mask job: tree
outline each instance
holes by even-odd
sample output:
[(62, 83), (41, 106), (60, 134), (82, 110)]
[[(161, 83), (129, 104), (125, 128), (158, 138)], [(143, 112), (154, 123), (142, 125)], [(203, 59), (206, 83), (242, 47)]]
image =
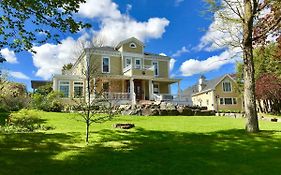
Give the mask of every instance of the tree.
[[(270, 112), (277, 113), (281, 113), (281, 78), (271, 73), (267, 73), (263, 74), (257, 79), (256, 84), (256, 93), (259, 106), (261, 112), (266, 112), (266, 113)], [(262, 105), (261, 106), (261, 101), (264, 104)], [(268, 109), (271, 108), (271, 110)]]
[[(265, 41), (270, 34), (280, 35), (280, 20), (281, 22), (280, 10), (280, 6), (281, 2), (277, 0), (263, 0), (265, 1), (253, 0), (206, 0), (211, 5), (210, 7), (211, 11), (217, 13), (217, 17), (223, 21), (221, 28), (218, 30), (227, 31), (229, 33), (231, 38), (238, 39), (238, 42), (234, 43), (232, 39), (225, 43), (224, 44), (231, 47), (236, 46), (234, 47), (240, 46), (242, 50), (243, 56), (243, 68), (244, 90), (244, 94), (245, 114), (247, 118), (246, 129), (247, 132), (258, 132), (259, 128), (256, 107), (255, 87), (253, 51), (253, 46), (259, 44), (264, 44), (260, 41)], [(234, 25), (237, 29), (241, 28), (242, 30), (238, 33), (237, 37), (233, 36), (231, 31), (226, 28), (230, 25)], [(266, 9), (270, 10), (270, 16), (273, 17), (269, 19), (260, 17), (261, 13)], [(265, 22), (267, 20), (270, 22)]]
[(15, 52), (19, 52), (23, 50), (33, 51), (32, 48), (35, 43), (40, 44), (44, 43), (48, 41), (54, 41), (59, 43), (60, 32), (66, 32), (75, 33), (79, 31), (83, 28), (87, 28), (91, 26), (90, 25), (74, 19), (74, 14), (78, 12), (79, 5), (86, 2), (86, 0), (26, 0), (2, 0), (0, 4), (1, 17), (0, 20), (0, 50), (4, 47), (8, 47), (12, 48)]
[(86, 82), (86, 89), (85, 96), (81, 96), (78, 100), (74, 100), (75, 102), (74, 109), (79, 112), (82, 120), (86, 125), (86, 132), (85, 140), (88, 145), (89, 141), (89, 134), (90, 126), (94, 123), (101, 123), (110, 120), (119, 113), (116, 107), (117, 101), (114, 102), (107, 93), (110, 87), (100, 87), (98, 91), (97, 87), (101, 80), (100, 78), (101, 76), (97, 65), (90, 62), (90, 58), (89, 51), (91, 49), (85, 49), (87, 55), (86, 67), (84, 70), (84, 75)]

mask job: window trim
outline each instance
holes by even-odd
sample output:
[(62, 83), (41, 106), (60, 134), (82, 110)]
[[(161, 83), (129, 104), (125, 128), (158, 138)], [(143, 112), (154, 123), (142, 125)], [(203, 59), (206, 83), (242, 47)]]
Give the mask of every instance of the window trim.
[[(83, 98), (84, 94), (84, 84), (86, 84), (82, 81), (73, 81), (73, 98)], [(75, 97), (75, 83), (79, 82), (77, 83), (83, 83), (82, 86), (82, 95), (81, 97)], [(79, 86), (77, 87), (81, 87), (81, 85)], [(76, 84), (76, 86), (77, 86), (77, 85)]]
[[(106, 56), (103, 56), (102, 59), (101, 65), (102, 73), (110, 73), (111, 72), (111, 68), (110, 64), (111, 60), (110, 62), (110, 57)], [(103, 65), (103, 61), (106, 57), (108, 60), (108, 72), (104, 72), (104, 70), (103, 67), (104, 69)]]
[[(135, 66), (134, 64), (135, 69), (142, 69), (142, 62), (141, 58), (135, 58)], [(139, 66), (141, 67), (137, 68), (137, 64), (136, 63), (139, 59), (140, 63)]]
[(132, 41), (129, 45), (129, 47), (133, 49), (137, 48), (136, 44), (133, 42)]
[(70, 90), (71, 92), (70, 85), (70, 81), (68, 80), (59, 80), (59, 84), (58, 82), (59, 86), (59, 89), (58, 87), (59, 91), (60, 92), (61, 92), (61, 88), (60, 87), (62, 82), (68, 82), (68, 96), (64, 96), (61, 98), (70, 98), (71, 95)]
[[(222, 89), (224, 93), (231, 93), (232, 91), (232, 83), (231, 82), (227, 80), (228, 81), (223, 81), (222, 84)], [(230, 85), (230, 91), (225, 91), (224, 87), (224, 83), (229, 83)]]
[[(220, 97), (219, 100), (220, 98), (219, 105), (238, 105), (238, 102), (236, 97)], [(225, 98), (230, 98), (231, 100), (231, 104), (225, 104)], [(221, 99), (223, 99), (223, 104), (221, 104)], [(234, 98), (236, 101), (236, 103), (234, 103)]]
[[(125, 61), (124, 68), (125, 68), (131, 65), (132, 65), (132, 57), (125, 57)], [(130, 60), (130, 64), (128, 65), (127, 64), (127, 60)]]
[(152, 66), (154, 66), (154, 63), (157, 63), (157, 70), (158, 70), (156, 75), (155, 67), (154, 70), (154, 76), (159, 76), (159, 61), (152, 61)]

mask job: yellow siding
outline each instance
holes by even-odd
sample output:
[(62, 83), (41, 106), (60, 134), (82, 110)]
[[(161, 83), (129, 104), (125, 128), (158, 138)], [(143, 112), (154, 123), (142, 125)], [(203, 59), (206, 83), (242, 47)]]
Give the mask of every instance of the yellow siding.
[(143, 52), (143, 46), (139, 45), (136, 43), (135, 43), (137, 47), (135, 48), (131, 48), (130, 45), (131, 42), (130, 42), (123, 44), (121, 51), (122, 50), (124, 51), (122, 52), (127, 52), (138, 53), (142, 54)]
[(98, 74), (103, 74), (102, 71), (102, 58), (105, 57), (109, 57), (110, 59), (110, 73), (106, 73), (104, 74), (115, 75), (121, 75), (121, 58), (117, 56), (109, 56), (103, 55), (105, 56), (99, 55), (93, 55), (91, 58), (92, 71), (93, 70), (97, 70), (93, 72), (96, 72)]
[(168, 94), (169, 92), (169, 84), (168, 83), (160, 82), (159, 85), (159, 89), (161, 94)]
[[(220, 99), (218, 98), (217, 100), (218, 110), (242, 110), (242, 99), (240, 94), (237, 90), (237, 87), (235, 82), (233, 82), (233, 80), (228, 77), (227, 77), (217, 85), (215, 91), (215, 95), (221, 98), (223, 97), (236, 98), (237, 102), (237, 104), (227, 105), (220, 105)], [(223, 81), (227, 81), (231, 82), (232, 92), (224, 92), (222, 87)]]
[(164, 78), (168, 78), (169, 77), (168, 62), (166, 61), (160, 61), (158, 62), (159, 66), (159, 77)]

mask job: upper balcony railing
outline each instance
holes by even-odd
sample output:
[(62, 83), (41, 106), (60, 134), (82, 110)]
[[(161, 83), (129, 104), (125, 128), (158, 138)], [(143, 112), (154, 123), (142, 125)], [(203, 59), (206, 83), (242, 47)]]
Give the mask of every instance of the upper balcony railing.
[(154, 71), (154, 66), (152, 65), (145, 65), (142, 67), (141, 65), (137, 65), (134, 67), (133, 68), (132, 64), (129, 65), (124, 68), (123, 69), (123, 73), (125, 73), (133, 69), (138, 70), (147, 71), (145, 70)]

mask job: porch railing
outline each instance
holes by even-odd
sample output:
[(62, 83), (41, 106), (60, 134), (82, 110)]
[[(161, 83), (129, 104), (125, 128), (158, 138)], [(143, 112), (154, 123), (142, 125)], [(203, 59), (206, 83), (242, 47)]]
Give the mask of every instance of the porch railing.
[(163, 101), (178, 102), (183, 102), (190, 103), (190, 97), (185, 95), (171, 94), (153, 94), (153, 100), (158, 101)]
[(130, 100), (131, 98), (130, 93), (118, 93), (108, 92), (103, 94), (105, 98), (112, 100)]

